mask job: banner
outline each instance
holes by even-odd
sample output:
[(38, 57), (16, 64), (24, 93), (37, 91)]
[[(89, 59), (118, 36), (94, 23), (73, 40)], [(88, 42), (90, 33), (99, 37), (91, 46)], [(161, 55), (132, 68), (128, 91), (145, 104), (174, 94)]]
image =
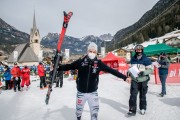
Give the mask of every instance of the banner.
[(13, 54), (13, 61), (16, 62), (17, 62), (18, 55), (18, 51), (14, 51)]
[(101, 56), (104, 57), (105, 57), (105, 47), (101, 47)]
[[(118, 65), (118, 61), (107, 61), (109, 62), (104, 62), (106, 65), (112, 68), (117, 70), (122, 73), (122, 74), (127, 75), (127, 72), (129, 68), (129, 65), (126, 63), (119, 63)], [(106, 73), (102, 71), (101, 70), (100, 75), (104, 73)]]
[(65, 49), (65, 58), (68, 59), (69, 59), (70, 51), (70, 49)]
[[(168, 77), (167, 75), (166, 83), (180, 83), (180, 63), (176, 63), (174, 64), (170, 64), (170, 66), (168, 70)], [(161, 83), (159, 77), (158, 68), (154, 68), (155, 76), (155, 82), (156, 84), (160, 84)]]
[(42, 61), (43, 55), (43, 50), (40, 50), (38, 55), (39, 61)]

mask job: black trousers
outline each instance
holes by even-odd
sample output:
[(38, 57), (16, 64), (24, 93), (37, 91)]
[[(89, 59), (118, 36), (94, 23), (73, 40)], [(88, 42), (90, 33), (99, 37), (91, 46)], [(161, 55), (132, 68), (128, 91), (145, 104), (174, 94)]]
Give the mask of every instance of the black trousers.
[(137, 101), (136, 103), (137, 99), (137, 95), (139, 91), (139, 101), (140, 99), (139, 103), (139, 106), (140, 110), (144, 109), (146, 110), (147, 103), (146, 99), (146, 95), (148, 90), (148, 85), (147, 87), (148, 81), (140, 82), (139, 83), (132, 80), (131, 85), (130, 92), (129, 107), (129, 111), (131, 111), (135, 113), (136, 113), (137, 105)]
[(5, 89), (8, 90), (6, 89), (11, 89), (12, 87), (10, 83), (10, 80), (5, 80)]
[(63, 76), (55, 78), (57, 79), (56, 83), (56, 87), (59, 87), (59, 83), (60, 83), (60, 87), (64, 86), (63, 85)]
[(45, 80), (45, 76), (40, 76), (40, 88), (43, 88), (43, 86), (46, 87), (47, 86)]
[(20, 86), (21, 80), (19, 76), (17, 81), (15, 78), (17, 77), (13, 77), (14, 90), (15, 92), (17, 87), (18, 87), (19, 92), (20, 90)]

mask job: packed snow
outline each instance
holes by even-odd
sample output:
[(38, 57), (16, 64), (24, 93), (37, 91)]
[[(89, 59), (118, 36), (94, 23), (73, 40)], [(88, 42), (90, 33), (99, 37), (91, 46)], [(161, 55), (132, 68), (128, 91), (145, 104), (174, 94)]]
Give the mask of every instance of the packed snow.
[[(171, 84), (167, 85), (167, 94), (165, 97), (161, 97), (158, 95), (161, 90), (161, 85), (156, 85), (154, 82), (154, 76), (151, 76), (151, 80), (149, 83), (149, 89), (147, 95), (147, 110), (145, 115), (141, 115), (138, 108), (137, 116), (129, 117), (127, 116), (128, 108), (128, 102), (130, 94), (130, 85), (122, 80), (110, 74), (104, 74), (100, 76), (99, 87), (98, 91), (99, 95), (100, 108), (98, 116), (99, 120), (124, 120), (126, 119), (133, 120), (180, 120), (180, 84)], [(45, 104), (45, 96), (47, 92), (47, 89), (41, 90), (39, 88), (39, 80), (35, 81), (32, 81), (29, 90), (19, 91), (21, 92), (15, 92), (12, 90), (1, 91), (3, 92), (0, 94), (0, 120), (76, 120), (75, 110), (76, 96), (76, 85), (75, 81), (68, 78), (64, 78), (64, 84), (62, 88), (56, 88), (55, 89), (53, 85), (53, 91), (48, 105)], [(82, 116), (82, 120), (90, 120), (90, 113), (87, 102)], [(137, 106), (139, 103), (137, 101)]]

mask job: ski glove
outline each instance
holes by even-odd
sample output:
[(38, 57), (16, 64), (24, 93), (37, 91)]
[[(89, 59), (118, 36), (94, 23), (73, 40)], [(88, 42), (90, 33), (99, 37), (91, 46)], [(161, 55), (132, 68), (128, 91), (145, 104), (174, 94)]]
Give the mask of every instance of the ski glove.
[(145, 75), (143, 71), (142, 71), (137, 75), (140, 77)]
[(130, 77), (130, 72), (127, 72), (126, 75), (128, 77)]

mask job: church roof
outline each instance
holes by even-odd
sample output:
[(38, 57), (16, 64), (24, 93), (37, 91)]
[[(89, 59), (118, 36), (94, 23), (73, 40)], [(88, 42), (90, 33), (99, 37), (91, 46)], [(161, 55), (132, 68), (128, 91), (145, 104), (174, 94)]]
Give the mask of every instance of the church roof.
[(21, 62), (19, 63), (24, 62), (38, 62), (39, 60), (35, 53), (34, 53), (32, 49), (29, 45), (28, 43), (24, 44), (21, 44), (16, 47), (14, 51), (17, 51), (18, 53), (17, 61), (14, 61), (14, 52), (12, 53), (11, 54), (9, 57), (7, 62), (10, 63), (17, 62)]

